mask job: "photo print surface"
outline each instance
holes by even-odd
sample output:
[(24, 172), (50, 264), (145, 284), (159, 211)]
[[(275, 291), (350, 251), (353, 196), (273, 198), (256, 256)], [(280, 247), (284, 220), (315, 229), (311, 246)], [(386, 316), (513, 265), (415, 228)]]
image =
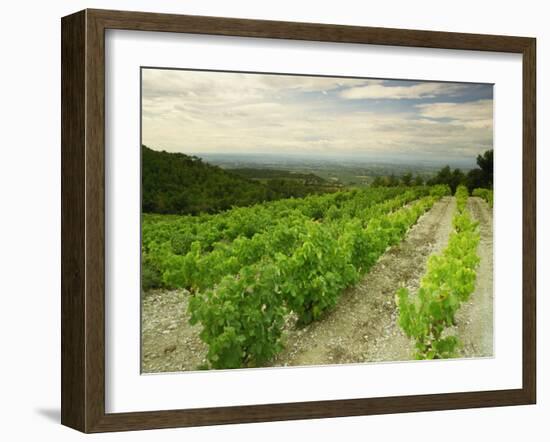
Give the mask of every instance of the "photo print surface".
[(485, 357), (493, 357), (493, 85), (488, 84), (149, 68), (141, 68), (141, 184), (142, 206), (141, 264), (141, 365), (143, 374), (218, 369), (306, 366)]

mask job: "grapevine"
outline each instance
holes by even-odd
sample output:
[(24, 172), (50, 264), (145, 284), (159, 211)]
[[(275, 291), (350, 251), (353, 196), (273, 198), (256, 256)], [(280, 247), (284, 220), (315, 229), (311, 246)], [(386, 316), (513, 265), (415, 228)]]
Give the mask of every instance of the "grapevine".
[(405, 333), (415, 341), (415, 358), (420, 359), (435, 359), (456, 357), (459, 341), (456, 336), (447, 332), (449, 327), (456, 325), (455, 315), (462, 303), (468, 300), (475, 287), (476, 275), (476, 268), (479, 262), (477, 251), (480, 238), (478, 230), (478, 223), (473, 221), (466, 207), (468, 192), (464, 186), (459, 186), (456, 193), (457, 207), (453, 222), (454, 231), (451, 235), (447, 246), (441, 254), (433, 255), (428, 260), (427, 272), (422, 279), (420, 287), (416, 295), (412, 295), (407, 288), (400, 288), (396, 295), (396, 301), (399, 308), (399, 324)]
[[(336, 304), (344, 288), (356, 282), (390, 246), (400, 241), (422, 213), (428, 210), (441, 195), (437, 194), (419, 199), (409, 207), (398, 208), (386, 202), (386, 211), (371, 217), (365, 227), (358, 220), (349, 219), (342, 223), (321, 223), (310, 220), (306, 222), (303, 242), (290, 256), (278, 252), (273, 259), (266, 258), (242, 268), (236, 276), (226, 275), (218, 285), (204, 291), (198, 291), (189, 304), (192, 324), (202, 323), (201, 338), (209, 345), (208, 360), (213, 368), (229, 368), (260, 365), (278, 352), (282, 348), (280, 340), (285, 312), (292, 311), (296, 313), (300, 324), (305, 324), (320, 318), (325, 312)], [(401, 199), (401, 207), (407, 199)]]
[(476, 196), (481, 198), (485, 200), (489, 205), (489, 207), (493, 208), (493, 190), (482, 188), (477, 188), (473, 190), (472, 195), (472, 196)]

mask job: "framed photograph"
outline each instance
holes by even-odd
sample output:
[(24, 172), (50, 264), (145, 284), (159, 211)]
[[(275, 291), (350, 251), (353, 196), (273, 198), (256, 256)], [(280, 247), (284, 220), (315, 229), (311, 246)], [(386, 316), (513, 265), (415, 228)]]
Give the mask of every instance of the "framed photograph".
[(98, 432), (531, 404), (536, 402), (536, 167), (535, 42), (534, 38), (84, 9), (62, 19), (62, 423), (84, 432)]

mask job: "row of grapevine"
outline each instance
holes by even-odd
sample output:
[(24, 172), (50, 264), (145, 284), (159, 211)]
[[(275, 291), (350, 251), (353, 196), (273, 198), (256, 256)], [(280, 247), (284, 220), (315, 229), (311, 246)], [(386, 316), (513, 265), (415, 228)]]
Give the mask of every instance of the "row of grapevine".
[(193, 242), (200, 242), (202, 250), (209, 250), (213, 244), (222, 241), (231, 241), (238, 237), (250, 237), (284, 221), (290, 216), (302, 216), (309, 219), (321, 219), (330, 214), (330, 210), (338, 210), (363, 199), (373, 202), (378, 202), (395, 196), (402, 192), (402, 189), (388, 189), (381, 191), (374, 189), (356, 190), (345, 191), (321, 195), (311, 195), (304, 198), (292, 198), (260, 204), (249, 207), (240, 207), (214, 215), (186, 216), (163, 216), (146, 214), (143, 216), (142, 239), (143, 248), (146, 253), (151, 246), (163, 243), (168, 243), (173, 253), (183, 255), (190, 251)]
[[(172, 239), (166, 240), (167, 231), (157, 224), (149, 228), (147, 237), (144, 230), (144, 244), (142, 257), (143, 275), (146, 277), (155, 271), (156, 286), (184, 288), (193, 291), (197, 289), (205, 290), (215, 284), (226, 274), (234, 274), (243, 266), (253, 263), (266, 254), (289, 253), (296, 247), (304, 233), (304, 225), (309, 220), (324, 222), (340, 222), (348, 218), (357, 217), (368, 219), (372, 214), (398, 207), (404, 203), (428, 193), (428, 187), (419, 187), (400, 194), (394, 189), (387, 191), (372, 190), (344, 192), (340, 199), (335, 193), (328, 196), (304, 198), (300, 208), (298, 199), (285, 200), (291, 209), (287, 210), (284, 217), (278, 219), (269, 226), (265, 222), (259, 223), (258, 232), (251, 236), (247, 234), (239, 235), (234, 238), (228, 237), (216, 242), (195, 240), (191, 244), (187, 252), (174, 250), (174, 242), (186, 234), (188, 225), (182, 220), (183, 230), (174, 232), (173, 227), (177, 222), (169, 222)], [(227, 226), (242, 223), (243, 211), (248, 209), (238, 208), (236, 216), (231, 211), (224, 214), (225, 224), (217, 226), (222, 229)], [(202, 228), (207, 232), (213, 232), (213, 223), (203, 225), (193, 225), (200, 233)], [(311, 218), (312, 201), (318, 201), (314, 204), (319, 209), (322, 205), (323, 209), (317, 213), (318, 217)], [(266, 208), (259, 205), (258, 210), (267, 219)], [(208, 234), (212, 237), (218, 237), (224, 234), (219, 232)], [(283, 207), (285, 203), (278, 200), (277, 207)], [(207, 234), (203, 233), (194, 237), (206, 238)], [(252, 213), (250, 218), (259, 219), (258, 215)], [(336, 203), (328, 206), (327, 201)], [(156, 230), (155, 236), (150, 232)]]
[(484, 188), (477, 188), (473, 190), (472, 195), (473, 196), (479, 197), (483, 199), (488, 203), (491, 208), (493, 207), (493, 190)]
[(448, 245), (441, 254), (432, 255), (428, 260), (427, 271), (422, 280), (419, 290), (413, 297), (406, 288), (399, 289), (396, 295), (396, 300), (399, 310), (399, 324), (407, 336), (415, 340), (415, 358), (420, 359), (436, 359), (454, 357), (459, 343), (458, 338), (448, 332), (448, 327), (455, 325), (455, 315), (462, 303), (468, 300), (475, 287), (476, 275), (476, 268), (479, 262), (477, 251), (480, 238), (478, 230), (478, 223), (474, 222), (466, 206), (469, 191), (463, 186), (458, 186), (456, 194), (457, 207), (453, 222), (454, 231), (450, 235)]
[(192, 292), (208, 289), (219, 283), (224, 276), (237, 274), (241, 268), (259, 261), (264, 257), (272, 257), (278, 254), (291, 255), (310, 235), (309, 225), (327, 224), (336, 229), (357, 216), (365, 223), (375, 216), (389, 212), (426, 194), (425, 188), (406, 192), (399, 196), (384, 202), (365, 207), (357, 211), (355, 215), (351, 216), (345, 213), (337, 213), (323, 223), (311, 220), (301, 215), (295, 215), (288, 218), (285, 223), (281, 223), (266, 231), (255, 235), (251, 238), (245, 237), (239, 237), (229, 243), (221, 242), (215, 244), (213, 250), (209, 252), (203, 251), (199, 242), (194, 243), (190, 252), (185, 255), (177, 255), (170, 252), (164, 244), (164, 248), (152, 249), (149, 254), (156, 259), (163, 271), (163, 283), (171, 287), (185, 288)]
[(357, 217), (344, 218), (336, 222), (322, 223), (307, 219), (301, 232), (299, 245), (289, 254), (277, 252), (272, 256), (265, 255), (258, 261), (242, 267), (236, 275), (226, 275), (213, 287), (204, 291), (199, 291), (190, 299), (189, 308), (192, 324), (202, 323), (201, 339), (209, 346), (208, 361), (213, 368), (231, 368), (262, 365), (281, 350), (281, 337), (285, 317), (290, 310), (297, 315), (299, 323), (305, 324), (320, 318), (322, 314), (336, 304), (344, 288), (356, 283), (388, 248), (402, 240), (409, 228), (448, 190), (444, 188), (431, 189), (433, 195), (424, 197), (407, 206), (407, 198), (400, 200), (401, 209), (388, 203), (386, 213), (380, 210), (368, 218), (367, 222)]

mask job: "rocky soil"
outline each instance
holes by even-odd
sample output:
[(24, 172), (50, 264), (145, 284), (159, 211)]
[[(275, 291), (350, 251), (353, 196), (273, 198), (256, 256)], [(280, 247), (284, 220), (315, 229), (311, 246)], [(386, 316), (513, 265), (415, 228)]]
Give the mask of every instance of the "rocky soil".
[(187, 313), (189, 294), (183, 290), (168, 291), (157, 290), (146, 293), (142, 299), (142, 310), (141, 314), (142, 330), (142, 373), (186, 371), (198, 369), (201, 365), (206, 363), (207, 346), (201, 340), (199, 336), (200, 330), (200, 325), (192, 326), (188, 323), (189, 317)]

